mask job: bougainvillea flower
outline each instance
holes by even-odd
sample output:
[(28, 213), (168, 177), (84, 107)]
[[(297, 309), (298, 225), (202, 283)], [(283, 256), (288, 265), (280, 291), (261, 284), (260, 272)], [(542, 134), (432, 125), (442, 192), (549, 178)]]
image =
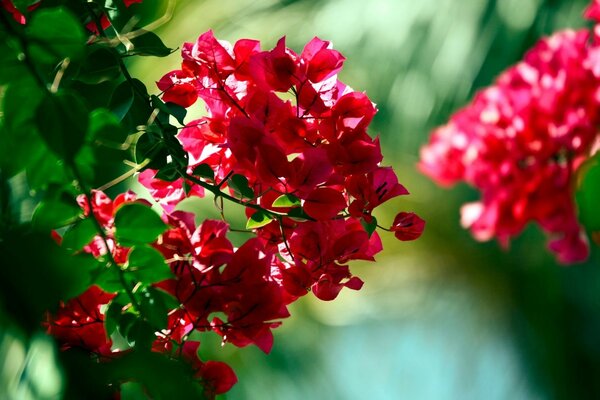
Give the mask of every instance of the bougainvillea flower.
[[(600, 117), (599, 79), (597, 57), (600, 41), (586, 30), (576, 31), (567, 30), (541, 40), (526, 54), (523, 61), (510, 68), (500, 76), (494, 85), (479, 92), (471, 104), (456, 113), (448, 124), (434, 131), (429, 143), (421, 152), (420, 169), (444, 186), (463, 180), (480, 190), (483, 198), (462, 208), (462, 222), (478, 240), (487, 240), (493, 237), (505, 244), (531, 221), (538, 223), (550, 238), (550, 247), (561, 263), (571, 263), (586, 260), (589, 251), (586, 237), (578, 222), (573, 197), (574, 177), (579, 167), (594, 149)], [(589, 10), (590, 16), (597, 8), (596, 1)]]

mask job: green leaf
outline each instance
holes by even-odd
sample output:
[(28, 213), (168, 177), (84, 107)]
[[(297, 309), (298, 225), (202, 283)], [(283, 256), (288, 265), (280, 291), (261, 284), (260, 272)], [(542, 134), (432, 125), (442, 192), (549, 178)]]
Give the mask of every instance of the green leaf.
[(158, 294), (156, 289), (152, 287), (146, 287), (141, 290), (139, 294), (140, 299), (139, 303), (140, 307), (140, 311), (144, 318), (155, 330), (159, 330), (163, 329), (167, 326), (169, 310), (163, 301), (162, 295)]
[(0, 121), (0, 167), (7, 177), (11, 177), (39, 160), (47, 151), (45, 144), (39, 135), (35, 125), (35, 110), (42, 99), (43, 93), (34, 80), (29, 75), (25, 75), (20, 79), (14, 81), (6, 88), (1, 106), (4, 116)]
[(130, 303), (129, 299), (126, 293), (121, 292), (114, 298), (108, 306), (105, 312), (105, 318), (104, 322), (107, 336), (110, 337), (117, 328), (120, 320), (123, 314), (123, 309), (126, 305)]
[(160, 98), (155, 95), (151, 95), (151, 99), (152, 105), (160, 111), (166, 114), (171, 115), (182, 125), (184, 125), (184, 119), (188, 111), (185, 108), (173, 103), (167, 103), (163, 102)]
[(246, 229), (256, 229), (265, 226), (275, 219), (268, 214), (261, 210), (259, 210), (252, 215), (248, 220), (246, 224)]
[(214, 181), (214, 172), (211, 166), (205, 163), (198, 165), (193, 169), (192, 175), (197, 176)]
[(96, 84), (115, 79), (120, 75), (120, 69), (118, 63), (117, 56), (109, 48), (97, 46), (88, 46), (88, 53), (80, 68), (76, 79), (89, 84)]
[(578, 207), (579, 215), (579, 219), (588, 230), (593, 232), (600, 231), (600, 157), (598, 153), (583, 166), (580, 171), (581, 177), (576, 193), (576, 200)]
[(174, 276), (161, 253), (153, 247), (145, 245), (135, 246), (130, 252), (128, 260), (128, 271), (134, 276), (136, 280), (144, 284), (150, 284), (162, 281), (174, 277)]
[(23, 14), (27, 13), (28, 9), (28, 7), (38, 2), (40, 0), (12, 0), (13, 5)]
[(254, 191), (249, 187), (248, 180), (245, 176), (238, 174), (234, 174), (230, 179), (228, 185), (234, 190), (244, 198), (248, 198), (250, 199), (254, 198)]
[(169, 163), (163, 167), (156, 173), (155, 178), (158, 179), (171, 182), (176, 180), (181, 177), (179, 173), (180, 167), (173, 163)]
[(154, 240), (167, 229), (167, 225), (163, 222), (156, 212), (147, 205), (139, 203), (129, 203), (123, 205), (117, 210), (114, 223), (116, 228), (115, 236), (120, 243), (125, 245), (150, 243)]
[(62, 191), (51, 191), (44, 200), (40, 202), (34, 211), (32, 218), (33, 225), (40, 229), (53, 229), (62, 227), (73, 223), (82, 215), (82, 210), (77, 203), (74, 198), (67, 193)]
[(131, 54), (145, 56), (150, 56), (165, 57), (172, 53), (174, 50), (165, 46), (160, 38), (152, 32), (146, 31), (140, 35), (130, 40), (133, 45), (133, 49), (129, 50), (127, 54)]
[(116, 117), (106, 109), (100, 108), (93, 111), (90, 115), (90, 123), (87, 135), (87, 142), (77, 155), (75, 161), (79, 171), (83, 175), (85, 180), (94, 187), (102, 185), (121, 175), (125, 172), (125, 166), (123, 161), (130, 158), (129, 153), (124, 149), (124, 143), (128, 136), (121, 126)]
[(300, 199), (295, 196), (291, 194), (284, 194), (280, 196), (272, 203), (273, 207), (297, 207), (301, 205)]
[[(14, 81), (29, 73), (23, 62), (20, 61), (18, 57), (21, 52), (17, 40), (11, 36), (5, 35), (2, 42), (0, 40), (0, 65), (3, 65), (0, 69), (0, 84), (6, 84)], [(2, 35), (1, 31), (0, 35)]]
[(147, 400), (149, 396), (145, 393), (143, 385), (137, 382), (125, 382), (120, 384), (120, 392), (119, 390), (121, 400)]
[(136, 78), (123, 82), (116, 87), (111, 97), (109, 108), (123, 123), (130, 131), (135, 131), (137, 126), (146, 125), (153, 110), (150, 104), (148, 92), (144, 84)]
[(150, 131), (145, 131), (138, 139), (135, 145), (135, 159), (138, 164), (142, 163), (147, 159), (151, 160), (146, 166), (146, 168), (156, 169), (160, 170), (168, 164), (168, 158), (170, 154), (162, 140), (156, 136), (156, 134)]
[(64, 248), (76, 251), (81, 250), (86, 245), (92, 241), (92, 240), (98, 233), (96, 225), (90, 217), (77, 222), (68, 229), (63, 236), (62, 245)]
[(112, 112), (120, 119), (118, 120), (123, 120), (131, 108), (133, 104), (135, 98), (134, 93), (129, 82), (125, 81), (117, 86), (114, 91), (112, 95), (109, 103), (109, 107)]
[(369, 237), (371, 237), (371, 236), (376, 229), (377, 227), (377, 220), (373, 215), (372, 218), (371, 222), (366, 222), (362, 217), (361, 219), (361, 223), (365, 231), (368, 233)]
[(123, 285), (120, 279), (119, 274), (118, 266), (112, 266), (110, 267), (102, 267), (103, 269), (99, 274), (94, 282), (98, 286), (105, 292), (114, 293), (124, 289)]
[(297, 221), (298, 221), (302, 222), (307, 220), (311, 220), (311, 218), (305, 213), (303, 209), (299, 207), (295, 207), (290, 210), (287, 214), (287, 216)]
[(43, 9), (36, 11), (27, 26), (26, 32), (30, 47), (29, 51), (34, 61), (43, 64), (54, 64), (63, 59), (68, 58), (75, 61), (81, 59), (85, 53), (86, 37), (80, 22), (72, 13), (65, 8), (61, 7)]
[(38, 130), (45, 141), (47, 146), (59, 157), (69, 161), (73, 159), (84, 143), (89, 122), (89, 114), (84, 104), (76, 94), (66, 91), (62, 91), (55, 94), (47, 94), (38, 107), (35, 120)]

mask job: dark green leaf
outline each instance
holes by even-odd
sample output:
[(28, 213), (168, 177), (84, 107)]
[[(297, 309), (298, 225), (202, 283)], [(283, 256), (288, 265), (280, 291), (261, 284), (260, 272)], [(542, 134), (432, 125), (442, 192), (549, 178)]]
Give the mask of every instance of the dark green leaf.
[(361, 223), (365, 231), (368, 233), (369, 237), (371, 237), (371, 236), (376, 229), (377, 227), (377, 220), (376, 218), (372, 216), (371, 222), (367, 222), (363, 219), (361, 219)]
[(116, 56), (109, 48), (97, 46), (90, 46), (88, 52), (87, 56), (80, 68), (77, 79), (83, 82), (91, 84), (95, 84), (110, 80), (116, 79), (120, 74), (120, 70)]
[(82, 149), (77, 155), (75, 160), (78, 169), (88, 183), (95, 187), (102, 185), (121, 175), (125, 172), (125, 166), (123, 161), (130, 158), (129, 154), (124, 148), (124, 143), (127, 139), (127, 135), (119, 123), (116, 117), (108, 110), (101, 108), (93, 111), (90, 115), (90, 123), (87, 135), (87, 142)]
[(144, 388), (140, 383), (134, 382), (125, 382), (120, 385), (120, 400), (146, 400), (150, 397), (145, 393)]
[(62, 91), (55, 94), (47, 94), (38, 107), (35, 120), (38, 130), (45, 141), (47, 146), (59, 157), (69, 161), (73, 159), (85, 141), (86, 134), (89, 122), (89, 114), (84, 104), (76, 94), (70, 92)]
[(149, 243), (153, 241), (166, 230), (167, 226), (161, 219), (156, 212), (152, 210), (149, 206), (139, 203), (128, 203), (119, 208), (115, 216), (116, 238), (122, 244), (140, 244)]
[(280, 196), (272, 203), (273, 207), (286, 207), (284, 208), (292, 207), (296, 207), (300, 206), (300, 199), (299, 199), (295, 196), (291, 194), (284, 194)]
[(251, 199), (254, 198), (254, 194), (253, 190), (249, 187), (248, 183), (248, 179), (244, 176), (239, 174), (234, 174), (230, 179), (228, 185), (234, 190), (242, 196), (242, 197)]
[(114, 298), (108, 306), (105, 313), (105, 318), (104, 322), (107, 336), (110, 337), (117, 328), (120, 320), (123, 314), (123, 308), (130, 302), (128, 297), (123, 291)]
[(109, 105), (110, 110), (121, 120), (123, 120), (131, 108), (134, 101), (134, 93), (128, 81), (124, 81), (117, 86), (114, 91), (111, 97)]
[(260, 210), (252, 215), (248, 220), (246, 224), (246, 229), (256, 229), (264, 226), (268, 224), (273, 221), (273, 217)]
[(3, 65), (0, 69), (0, 84), (6, 84), (15, 81), (29, 73), (23, 62), (20, 61), (18, 57), (21, 52), (16, 39), (6, 35), (2, 42), (0, 40), (0, 65)]
[(167, 56), (175, 50), (169, 48), (164, 45), (162, 41), (157, 35), (152, 32), (147, 31), (138, 36), (130, 40), (133, 45), (133, 50), (132, 48), (127, 54), (132, 54), (146, 56), (152, 56), (163, 57)]
[(304, 221), (312, 219), (305, 213), (303, 209), (299, 207), (294, 207), (296, 208), (293, 208), (287, 213), (288, 217), (298, 221)]
[(158, 179), (171, 182), (176, 180), (181, 177), (179, 173), (180, 167), (173, 163), (169, 163), (160, 169), (155, 176), (156, 179)]
[(156, 137), (154, 133), (148, 131), (139, 137), (135, 145), (135, 158), (137, 163), (141, 164), (147, 159), (151, 160), (146, 166), (146, 168), (156, 169), (160, 170), (168, 164), (168, 158), (170, 154), (167, 149), (164, 143), (161, 139)]
[(210, 165), (204, 163), (197, 166), (193, 169), (192, 175), (197, 176), (211, 180), (214, 180), (214, 172)]
[(578, 207), (580, 220), (588, 230), (593, 232), (600, 231), (600, 157), (598, 153), (582, 167), (581, 171), (582, 177), (578, 188), (576, 192), (576, 199)]
[(133, 275), (136, 280), (144, 284), (150, 284), (162, 281), (173, 277), (174, 276), (161, 253), (157, 250), (150, 246), (144, 245), (139, 246), (135, 246), (131, 251), (129, 255), (127, 271)]
[(26, 75), (21, 79), (17, 80), (8, 86), (3, 97), (2, 108), (4, 116), (0, 121), (0, 167), (8, 178), (12, 176), (38, 161), (47, 151), (45, 144), (37, 132), (34, 119), (36, 106), (41, 102), (43, 93), (32, 78)]
[(157, 294), (157, 290), (152, 287), (143, 288), (138, 295), (140, 299), (139, 303), (140, 307), (140, 312), (146, 321), (156, 330), (164, 329), (167, 325), (168, 319), (168, 310), (161, 295)]
[(66, 231), (63, 237), (62, 244), (64, 248), (76, 251), (81, 250), (86, 245), (92, 241), (92, 240), (98, 233), (96, 225), (92, 219), (87, 218), (77, 222)]
[(160, 111), (166, 114), (171, 115), (181, 124), (184, 125), (184, 119), (188, 111), (185, 108), (173, 103), (164, 103), (160, 98), (155, 95), (152, 95), (151, 98), (152, 105)]
[(153, 325), (149, 322), (140, 318), (136, 318), (127, 329), (126, 337), (129, 344), (136, 347), (136, 349), (151, 349), (152, 343), (156, 340), (155, 329)]
[(78, 19), (65, 8), (60, 7), (43, 9), (35, 12), (27, 26), (27, 35), (30, 46), (29, 52), (34, 61), (44, 64), (54, 64), (63, 59), (68, 58), (72, 60), (78, 60), (82, 58), (85, 52), (86, 38), (82, 26)]
[(39, 203), (34, 212), (32, 219), (33, 224), (40, 229), (53, 229), (65, 226), (74, 222), (81, 216), (82, 210), (78, 205), (74, 198), (65, 192), (49, 194), (43, 201)]

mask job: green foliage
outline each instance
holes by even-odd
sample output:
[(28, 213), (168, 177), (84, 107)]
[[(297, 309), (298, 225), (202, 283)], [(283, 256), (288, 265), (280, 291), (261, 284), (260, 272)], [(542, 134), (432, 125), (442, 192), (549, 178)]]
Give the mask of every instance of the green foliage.
[(123, 244), (143, 244), (152, 242), (162, 233), (166, 230), (167, 226), (153, 210), (147, 205), (139, 203), (129, 203), (120, 207), (115, 216), (115, 224), (116, 230), (115, 235), (119, 242)]
[(252, 215), (247, 221), (246, 225), (246, 229), (256, 229), (264, 226), (268, 224), (274, 220), (272, 216), (261, 210), (259, 210)]
[(580, 220), (590, 232), (600, 232), (600, 214), (599, 210), (600, 204), (600, 154), (597, 154), (582, 167), (580, 174), (580, 181), (576, 193), (576, 199), (578, 207)]

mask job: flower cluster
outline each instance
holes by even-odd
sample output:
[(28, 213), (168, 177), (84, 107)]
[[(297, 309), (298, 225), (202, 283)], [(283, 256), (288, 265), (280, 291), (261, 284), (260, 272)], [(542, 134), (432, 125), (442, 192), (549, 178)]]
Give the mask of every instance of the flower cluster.
[[(592, 32), (567, 30), (541, 40), (526, 54), (523, 60), (503, 73), (494, 85), (479, 92), (471, 104), (454, 114), (448, 124), (434, 131), (429, 143), (422, 149), (420, 168), (443, 186), (463, 180), (480, 190), (483, 198), (479, 201), (464, 205), (461, 211), (463, 226), (468, 227), (479, 241), (495, 237), (504, 245), (530, 221), (537, 222), (550, 237), (549, 247), (562, 264), (584, 261), (589, 253), (587, 238), (578, 221), (574, 200), (574, 176), (581, 164), (595, 151), (600, 112), (600, 25)], [(599, 5), (597, 1), (585, 13), (591, 17), (598, 16)]]
[[(252, 344), (269, 353), (273, 344), (272, 330), (289, 316), (288, 305), (311, 291), (321, 300), (334, 300), (344, 287), (358, 291), (364, 283), (349, 271), (349, 260), (372, 260), (383, 247), (376, 228), (382, 228), (372, 213), (380, 205), (395, 197), (408, 194), (391, 167), (381, 166), (382, 157), (379, 140), (369, 137), (366, 130), (377, 109), (364, 93), (355, 92), (336, 78), (345, 58), (328, 43), (315, 37), (299, 55), (288, 48), (282, 38), (273, 50), (261, 51), (259, 41), (241, 40), (232, 45), (217, 40), (209, 30), (195, 42), (182, 45), (183, 68), (166, 74), (158, 83), (164, 101), (188, 108), (200, 99), (206, 104), (207, 116), (190, 122), (176, 135), (189, 161), (172, 180), (162, 180), (161, 170), (145, 169), (138, 178), (164, 209), (162, 220), (168, 227), (151, 245), (166, 261), (172, 277), (153, 282), (151, 288), (175, 299), (177, 306), (168, 309), (168, 322), (152, 336), (152, 350), (188, 359), (209, 395), (225, 392), (237, 381), (229, 366), (215, 361), (201, 361), (198, 356), (199, 343), (189, 340), (195, 331), (213, 331), (224, 341), (240, 347)], [(117, 297), (94, 286), (81, 296), (64, 304), (48, 323), (48, 330), (60, 339), (64, 347), (82, 347), (107, 358), (119, 355), (102, 323), (105, 309), (118, 305)], [(81, 208), (98, 222), (105, 234), (97, 236), (82, 249), (100, 258), (109, 254), (124, 275), (129, 272), (133, 250), (115, 236), (115, 216), (125, 205), (140, 201), (130, 191), (112, 200), (103, 193), (95, 190), (90, 198), (80, 197)], [(222, 220), (205, 220), (196, 226), (194, 214), (176, 210), (178, 203), (189, 196), (203, 196), (207, 190), (217, 197), (246, 206), (248, 240), (236, 249), (227, 236), (229, 225)], [(388, 229), (400, 240), (414, 240), (421, 235), (425, 222), (412, 212), (400, 212)], [(135, 304), (124, 304), (116, 313), (128, 312)]]
[[(287, 48), (282, 38), (271, 51), (261, 51), (259, 41), (241, 40), (232, 45), (217, 40), (209, 30), (194, 43), (184, 43), (182, 69), (169, 72), (158, 83), (165, 101), (188, 107), (200, 99), (205, 103), (208, 115), (187, 125), (178, 136), (189, 159), (188, 174), (193, 176), (197, 167), (208, 169), (210, 178), (202, 178), (204, 183), (233, 188), (231, 176), (240, 175), (246, 178), (250, 191), (246, 201), (263, 209), (247, 208), (248, 216), (258, 213), (272, 217), (269, 222), (255, 231), (267, 251), (281, 256), (277, 269), (281, 272), (284, 287), (301, 284), (303, 295), (309, 287), (321, 299), (334, 299), (343, 286), (359, 288), (361, 283), (342, 265), (351, 259), (371, 260), (381, 248), (379, 236), (364, 229), (361, 223), (377, 225), (371, 211), (393, 197), (409, 193), (399, 182), (392, 168), (380, 166), (382, 157), (379, 140), (368, 136), (367, 128), (377, 110), (365, 93), (355, 92), (336, 78), (345, 58), (325, 41), (314, 37), (299, 55)], [(195, 178), (183, 177), (170, 183), (153, 177), (156, 171), (148, 169), (140, 175), (140, 181), (169, 212), (188, 194), (203, 196), (203, 188)], [(402, 240), (411, 240), (419, 236), (425, 223), (413, 213), (404, 213), (390, 229)], [(283, 198), (289, 201), (284, 204), (277, 201)]]

